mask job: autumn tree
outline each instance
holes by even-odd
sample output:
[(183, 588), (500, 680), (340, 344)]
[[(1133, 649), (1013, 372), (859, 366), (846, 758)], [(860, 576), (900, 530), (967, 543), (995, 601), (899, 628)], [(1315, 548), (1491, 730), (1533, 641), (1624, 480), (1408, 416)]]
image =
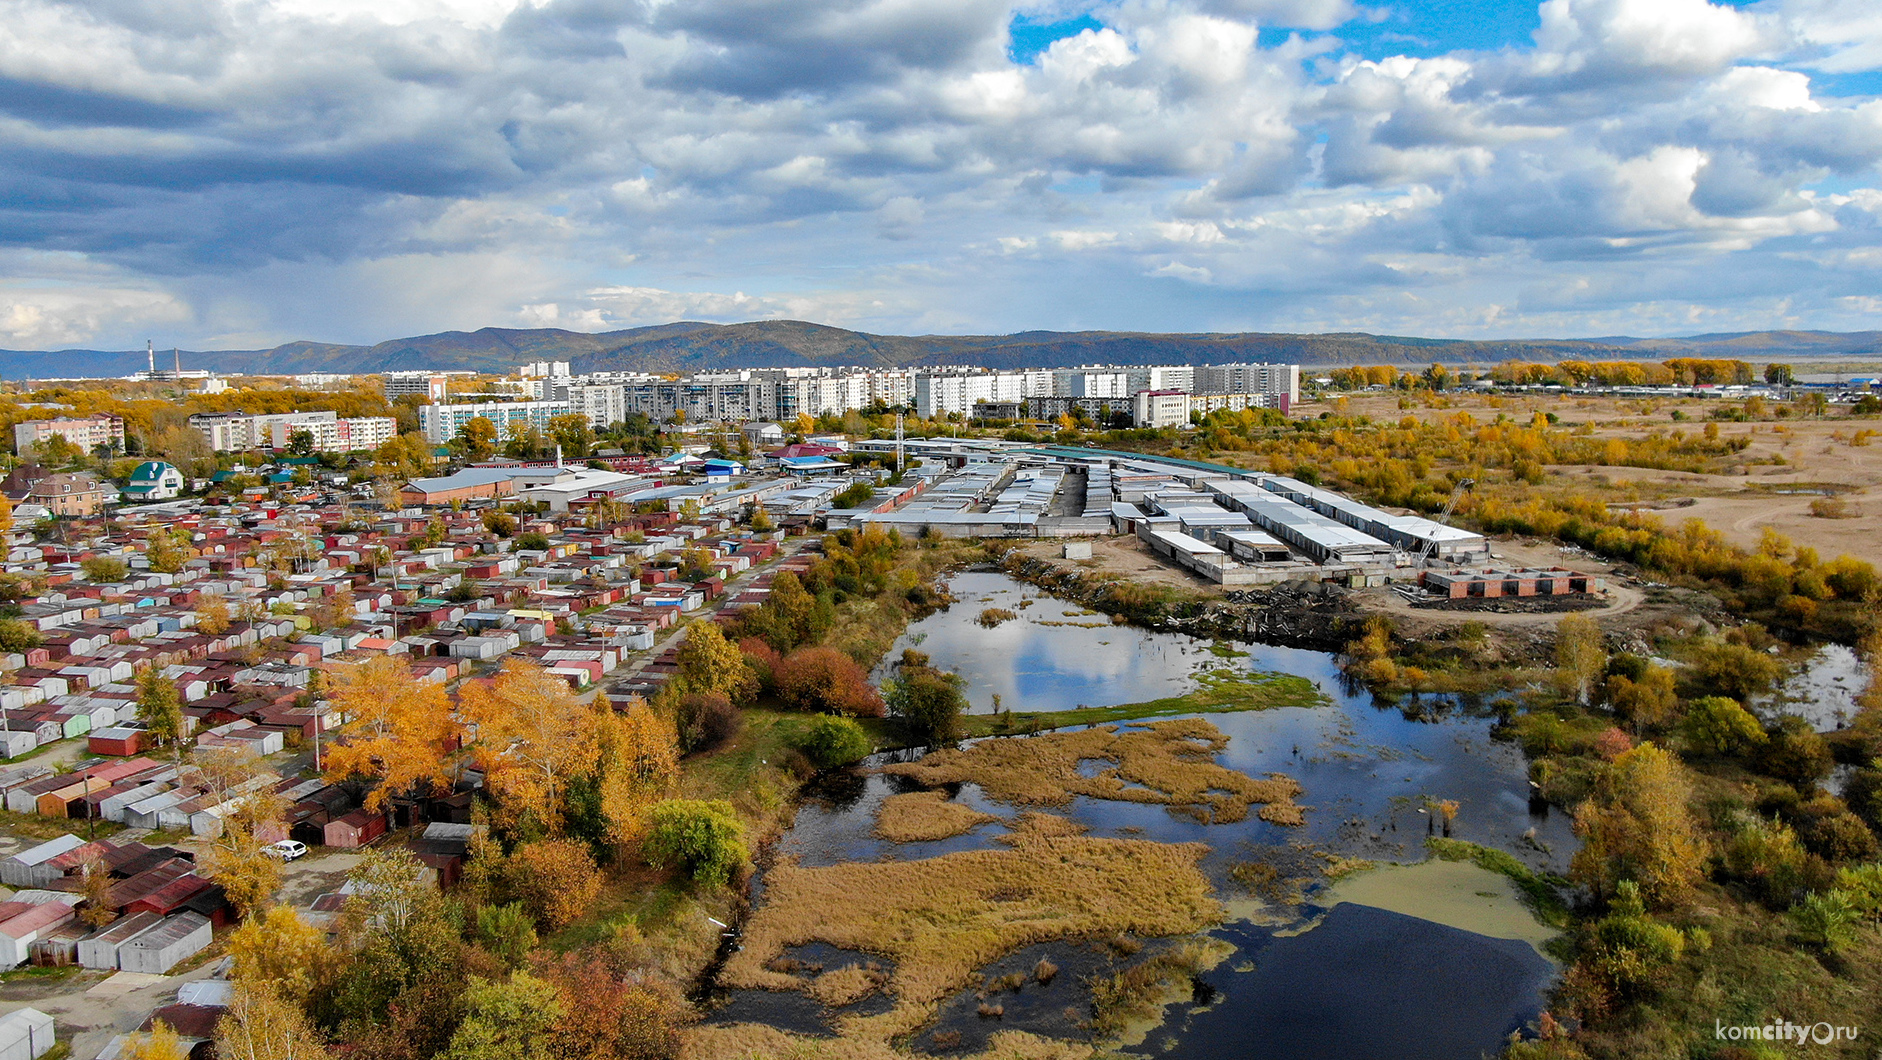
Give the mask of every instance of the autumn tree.
[(548, 839), (520, 846), (507, 858), (506, 875), (511, 891), (522, 899), (541, 924), (550, 931), (562, 929), (583, 915), (600, 892), (602, 878), (593, 856), (584, 844), (568, 839)]
[(494, 454), (498, 435), (495, 423), (486, 416), (476, 416), (467, 421), (460, 430), (459, 436), (463, 442), (467, 456), (474, 460), (485, 460)]
[(1595, 683), (1603, 672), (1607, 661), (1602, 635), (1594, 620), (1585, 615), (1571, 614), (1563, 617), (1558, 624), (1555, 657), (1559, 679), (1565, 691), (1584, 704), (1588, 702)]
[(675, 989), (646, 975), (624, 975), (603, 957), (591, 952), (565, 954), (559, 961), (544, 963), (537, 971), (555, 985), (564, 1003), (564, 1013), (549, 1032), (556, 1057), (586, 1060), (667, 1060), (680, 1055), (683, 1029), (691, 1009)]
[(309, 1023), (303, 1010), (265, 983), (237, 979), (231, 1004), (217, 1025), (215, 1042), (216, 1056), (221, 1060), (329, 1060), (330, 1055), (320, 1035)]
[(437, 890), (425, 880), (426, 868), (410, 851), (402, 848), (388, 848), (369, 851), (347, 875), (354, 893), (354, 900), (349, 903), (372, 926), (390, 935), (402, 934), (428, 908)]
[(365, 797), (365, 809), (379, 813), (389, 798), (415, 789), (440, 790), (450, 783), (444, 746), (458, 731), (445, 690), (436, 683), (417, 680), (403, 658), (381, 654), (355, 666), (334, 671), (335, 687), (331, 700), (334, 710), (349, 719), (338, 731), (324, 762), (324, 775), (330, 782), (357, 777), (375, 778), (381, 782)]
[(1623, 674), (1616, 674), (1608, 678), (1605, 689), (1608, 704), (1621, 717), (1631, 723), (1636, 735), (1671, 724), (1679, 711), (1673, 672), (1667, 668), (1649, 665), (1643, 668), (1637, 679)]
[(94, 583), (116, 583), (124, 580), (128, 573), (128, 568), (123, 560), (112, 557), (90, 557), (80, 562), (81, 569), (87, 580)]
[(91, 928), (103, 927), (117, 918), (109, 903), (112, 881), (109, 870), (101, 860), (95, 857), (86, 861), (81, 868), (81, 883), (79, 895), (83, 900), (83, 906), (77, 914), (79, 920)]
[(608, 838), (615, 843), (631, 842), (643, 832), (646, 809), (671, 794), (678, 780), (678, 738), (673, 719), (634, 696), (623, 711), (602, 708), (596, 720), (597, 769), (602, 812), (609, 824)]
[(118, 1060), (187, 1060), (189, 1054), (175, 1030), (159, 1019), (153, 1025), (152, 1030), (127, 1037), (127, 1041), (117, 1054)]
[(195, 783), (204, 788), (206, 800), (228, 808), (221, 818), (222, 830), (211, 842), (206, 863), (207, 876), (223, 886), (231, 904), (244, 916), (255, 913), (268, 901), (280, 883), (280, 863), (267, 852), (266, 828), (277, 826), (286, 807), (272, 789), (274, 774), (263, 771), (258, 755), (246, 750), (199, 749), (193, 757)]
[(786, 705), (801, 710), (856, 716), (881, 717), (885, 709), (882, 698), (868, 682), (868, 675), (852, 658), (837, 649), (819, 646), (800, 648), (783, 659), (776, 672), (777, 693)]
[(150, 530), (146, 540), (146, 558), (151, 571), (161, 573), (175, 573), (181, 570), (188, 557), (188, 553), (183, 543), (187, 539), (187, 531), (160, 526)]
[(564, 1016), (565, 1008), (554, 986), (519, 970), (506, 983), (474, 977), (464, 995), (464, 1017), (439, 1060), (555, 1060), (548, 1032)]
[(1683, 733), (1690, 744), (1704, 753), (1724, 755), (1738, 754), (1764, 743), (1767, 735), (1756, 718), (1735, 701), (1725, 697), (1707, 696), (1694, 701), (1688, 708), (1681, 726)]
[(1575, 810), (1574, 830), (1584, 843), (1571, 862), (1572, 877), (1602, 898), (1612, 897), (1620, 881), (1635, 880), (1645, 901), (1660, 906), (1679, 904), (1690, 892), (1700, 875), (1705, 852), (1688, 808), (1692, 785), (1686, 770), (1673, 755), (1650, 742), (1621, 753), (1598, 774), (1590, 797)]
[(196, 628), (201, 632), (211, 636), (217, 636), (226, 631), (231, 623), (231, 613), (224, 598), (217, 594), (206, 594), (198, 600), (195, 612), (197, 621)]
[(144, 725), (146, 733), (158, 748), (167, 747), (171, 749), (174, 762), (180, 767), (182, 741), (185, 734), (185, 717), (182, 711), (180, 693), (175, 682), (166, 676), (158, 665), (152, 664), (141, 670), (137, 684), (136, 718)]
[(737, 646), (728, 641), (717, 624), (710, 621), (696, 621), (687, 628), (686, 636), (676, 655), (677, 677), (686, 691), (723, 694), (736, 703), (749, 699), (753, 689), (753, 679)]
[(555, 444), (560, 445), (564, 456), (578, 459), (586, 456), (593, 442), (594, 434), (588, 416), (578, 413), (571, 413), (552, 417), (548, 424), (548, 431)]
[(332, 970), (337, 956), (327, 941), (325, 931), (306, 922), (293, 907), (278, 904), (243, 922), (228, 938), (227, 951), (234, 961), (233, 977), (240, 983), (263, 987), (296, 1006), (305, 1006), (314, 992)]
[(748, 522), (749, 528), (755, 532), (762, 533), (768, 533), (775, 528), (774, 522), (762, 505), (754, 505), (754, 510)]
[(564, 680), (527, 661), (512, 658), (492, 682), (471, 684), (461, 694), (460, 709), (476, 727), (478, 735), (474, 750), (492, 791), (510, 821), (533, 817), (553, 832), (562, 829), (565, 790), (572, 777), (593, 772), (598, 759), (596, 711), (578, 701)]

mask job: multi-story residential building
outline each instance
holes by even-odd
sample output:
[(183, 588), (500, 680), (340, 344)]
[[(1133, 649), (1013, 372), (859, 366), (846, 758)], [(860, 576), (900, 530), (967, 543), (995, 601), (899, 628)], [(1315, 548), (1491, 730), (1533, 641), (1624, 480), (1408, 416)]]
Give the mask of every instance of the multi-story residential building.
[(1129, 367), (1124, 369), (1128, 379), (1128, 392), (1133, 395), (1142, 391), (1175, 391), (1190, 392), (1194, 390), (1194, 367), (1187, 365), (1172, 366), (1149, 366)]
[(1204, 394), (1253, 393), (1286, 394), (1290, 405), (1299, 403), (1299, 366), (1286, 364), (1235, 363), (1197, 366), (1194, 370), (1192, 393)]
[(570, 361), (535, 361), (517, 368), (518, 374), (526, 378), (546, 378), (567, 377), (571, 375)]
[(551, 379), (549, 389), (554, 400), (569, 402), (570, 412), (586, 416), (592, 427), (599, 430), (625, 420), (627, 416), (626, 387), (621, 384), (572, 384), (565, 382), (569, 377)]
[(480, 416), (488, 419), (496, 426), (499, 440), (507, 437), (511, 423), (532, 426), (546, 435), (551, 418), (571, 412), (571, 405), (566, 401), (424, 404), (418, 408), (421, 431), (430, 443), (441, 444), (458, 435), (465, 424)]
[(125, 440), (124, 422), (121, 417), (103, 415), (84, 418), (61, 418), (21, 422), (14, 426), (15, 451), (24, 455), (36, 444), (44, 442), (56, 435), (62, 437), (70, 444), (88, 452), (100, 445), (115, 445), (121, 450)]
[(383, 395), (389, 400), (402, 396), (413, 395), (425, 397), (428, 402), (441, 403), (447, 399), (449, 392), (449, 377), (446, 373), (426, 371), (394, 371), (381, 373)]
[(923, 370), (915, 378), (914, 402), (918, 416), (932, 419), (936, 414), (969, 413), (978, 402), (1012, 402), (1053, 394), (1054, 373), (1049, 370), (1028, 370), (1009, 372), (991, 372), (968, 369)]
[(339, 418), (333, 411), (251, 415), (241, 412), (199, 414), (189, 417), (189, 425), (203, 434), (210, 447), (218, 452), (243, 451), (262, 448), (285, 449), (290, 445), (295, 434), (303, 431), (311, 435), (315, 451), (344, 452), (377, 448), (397, 434), (397, 421), (390, 417)]
[(1088, 366), (1077, 368), (1056, 370), (1053, 374), (1052, 396), (1066, 397), (1127, 398), (1130, 393), (1128, 372), (1122, 369)]

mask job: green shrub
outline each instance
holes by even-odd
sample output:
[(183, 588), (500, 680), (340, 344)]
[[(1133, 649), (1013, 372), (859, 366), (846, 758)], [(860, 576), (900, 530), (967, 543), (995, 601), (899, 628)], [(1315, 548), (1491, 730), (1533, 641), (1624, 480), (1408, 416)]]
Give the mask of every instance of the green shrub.
[(1842, 891), (1833, 890), (1827, 893), (1812, 893), (1790, 910), (1790, 917), (1793, 925), (1804, 942), (1828, 952), (1833, 952), (1845, 946), (1854, 939), (1858, 914)]
[(1758, 720), (1735, 701), (1721, 696), (1706, 696), (1692, 702), (1681, 725), (1682, 732), (1694, 747), (1711, 754), (1735, 755), (1766, 742), (1766, 735)]
[(680, 867), (697, 883), (713, 886), (727, 883), (749, 858), (736, 811), (728, 801), (676, 799), (659, 802), (648, 811), (648, 832), (643, 843), (643, 851), (649, 863), (657, 868)]
[(818, 715), (795, 744), (818, 768), (829, 768), (850, 764), (872, 753), (874, 747), (867, 734), (859, 724), (848, 718), (829, 715)]

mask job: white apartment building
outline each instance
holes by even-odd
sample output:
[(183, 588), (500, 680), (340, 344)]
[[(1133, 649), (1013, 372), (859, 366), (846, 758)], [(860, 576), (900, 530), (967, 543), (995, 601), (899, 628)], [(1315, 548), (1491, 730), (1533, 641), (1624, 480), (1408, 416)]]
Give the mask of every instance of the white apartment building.
[(286, 449), (295, 433), (304, 431), (311, 435), (315, 450), (325, 452), (344, 452), (378, 448), (397, 434), (397, 421), (390, 417), (339, 418), (333, 411), (251, 415), (239, 412), (192, 415), (188, 424), (203, 434), (210, 447), (218, 452), (243, 451), (262, 448)]
[(560, 378), (552, 382), (551, 390), (555, 399), (567, 401), (571, 412), (586, 416), (593, 428), (599, 430), (625, 420), (627, 416), (626, 388), (623, 384), (561, 385)]
[(420, 426), (427, 440), (435, 444), (443, 444), (459, 434), (465, 424), (480, 416), (489, 419), (496, 427), (499, 444), (509, 436), (509, 428), (512, 423), (528, 424), (547, 435), (550, 420), (557, 416), (571, 413), (571, 405), (565, 401), (519, 401), (505, 402), (434, 404), (418, 406)]
[(1054, 396), (1054, 373), (1050, 370), (1025, 370), (1009, 372), (993, 372), (954, 369), (924, 371), (916, 375), (914, 399), (917, 416), (931, 418), (938, 414), (969, 413), (978, 402), (1018, 402), (1030, 397)]
[(1234, 363), (1228, 364), (1196, 366), (1191, 392), (1201, 394), (1254, 393), (1286, 394), (1291, 405), (1299, 402), (1299, 366), (1286, 364)]
[(1184, 365), (1174, 366), (1145, 366), (1124, 368), (1128, 382), (1128, 392), (1133, 395), (1144, 390), (1193, 392), (1195, 367)]
[(1126, 398), (1130, 395), (1128, 372), (1124, 369), (1088, 366), (1078, 368), (1054, 370), (1051, 396), (1070, 397)]
[(520, 366), (517, 370), (520, 375), (526, 378), (546, 378), (567, 377), (571, 375), (570, 361), (537, 361)]

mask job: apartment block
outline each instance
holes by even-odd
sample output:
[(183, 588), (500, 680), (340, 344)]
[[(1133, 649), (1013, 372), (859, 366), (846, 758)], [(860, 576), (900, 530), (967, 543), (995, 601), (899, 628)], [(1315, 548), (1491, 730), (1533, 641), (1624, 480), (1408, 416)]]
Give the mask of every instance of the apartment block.
[(449, 378), (446, 374), (424, 371), (381, 373), (382, 391), (387, 400), (410, 395), (422, 396), (431, 402), (444, 402), (449, 394)]
[(1246, 393), (1287, 394), (1290, 406), (1299, 402), (1299, 366), (1286, 364), (1245, 363), (1198, 366), (1194, 368), (1192, 392), (1207, 394)]
[(97, 446), (115, 444), (121, 449), (125, 440), (124, 421), (114, 416), (96, 416), (87, 418), (60, 418), (22, 422), (14, 425), (15, 451), (24, 454), (34, 445), (48, 440), (54, 436), (62, 436), (69, 443), (88, 452)]
[(533, 427), (546, 434), (552, 418), (572, 412), (568, 401), (519, 401), (422, 405), (418, 407), (420, 427), (427, 440), (435, 444), (443, 444), (459, 434), (465, 424), (480, 416), (489, 419), (496, 427), (499, 441), (508, 437), (510, 424), (518, 423)]
[(312, 436), (315, 451), (344, 452), (377, 448), (397, 434), (397, 421), (390, 417), (341, 418), (331, 411), (252, 415), (241, 412), (199, 414), (189, 417), (189, 426), (201, 432), (212, 449), (219, 452), (235, 452), (266, 448), (287, 449), (295, 433), (304, 431)]

